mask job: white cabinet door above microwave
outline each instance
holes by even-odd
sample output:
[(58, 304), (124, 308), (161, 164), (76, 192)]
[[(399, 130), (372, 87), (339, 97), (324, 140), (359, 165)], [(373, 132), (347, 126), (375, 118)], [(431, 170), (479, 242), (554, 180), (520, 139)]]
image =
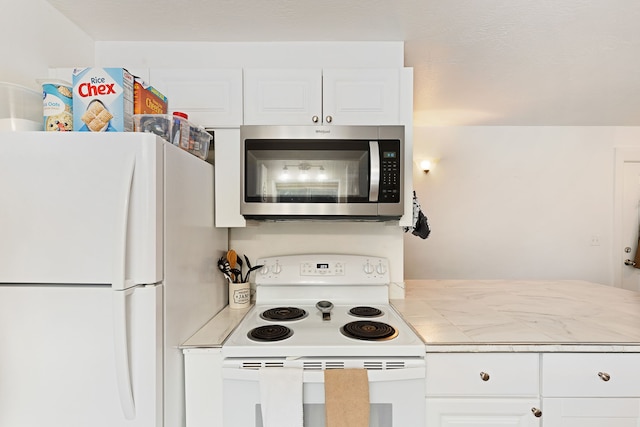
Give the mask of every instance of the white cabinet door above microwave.
[(245, 69), (244, 74), (244, 123), (253, 125), (260, 124), (289, 125), (387, 125), (400, 124), (400, 69)]
[(319, 123), (322, 115), (322, 71), (318, 69), (244, 69), (244, 124), (260, 125), (267, 124), (298, 124), (305, 125)]
[(400, 69), (324, 69), (323, 74), (323, 124), (348, 125), (389, 125), (400, 124)]
[(234, 127), (242, 124), (242, 69), (151, 69), (149, 73), (151, 84), (167, 97), (170, 112), (180, 111), (188, 114), (189, 120), (196, 124), (208, 127)]

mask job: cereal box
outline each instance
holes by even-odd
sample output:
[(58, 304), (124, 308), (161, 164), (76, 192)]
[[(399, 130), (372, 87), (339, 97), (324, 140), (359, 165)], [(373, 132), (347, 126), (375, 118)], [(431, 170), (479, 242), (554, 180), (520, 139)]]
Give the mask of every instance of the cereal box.
[(44, 131), (73, 131), (72, 99), (72, 85), (66, 81), (58, 80), (37, 80), (42, 84), (43, 90)]
[(134, 106), (133, 108), (134, 114), (166, 114), (168, 110), (168, 101), (166, 97), (155, 88), (145, 83), (142, 79), (135, 77), (134, 80)]
[(126, 69), (120, 68), (92, 68), (73, 69), (73, 127), (74, 131), (97, 132), (114, 132), (133, 131), (133, 90), (134, 78)]

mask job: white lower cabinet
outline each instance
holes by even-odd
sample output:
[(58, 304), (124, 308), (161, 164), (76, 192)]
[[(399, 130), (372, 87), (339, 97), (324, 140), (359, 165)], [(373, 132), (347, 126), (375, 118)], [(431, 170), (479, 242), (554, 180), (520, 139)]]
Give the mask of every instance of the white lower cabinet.
[(640, 427), (640, 398), (543, 398), (544, 421), (543, 427)]
[(636, 353), (550, 353), (542, 355), (542, 389), (543, 423), (544, 427), (640, 427), (640, 355)]
[(192, 348), (194, 349), (183, 349), (185, 374), (185, 411), (186, 427), (219, 427), (223, 426), (222, 381), (222, 357), (220, 348)]
[(426, 396), (426, 427), (472, 427), (505, 426), (532, 427), (541, 425), (541, 411), (539, 393), (539, 355), (535, 353), (439, 353), (427, 355)]
[(531, 427), (540, 426), (540, 419), (532, 413), (532, 408), (539, 409), (539, 398), (486, 398), (480, 397), (458, 398), (433, 398), (427, 397), (426, 409), (427, 413), (426, 422), (427, 427), (441, 426), (446, 427), (486, 427), (490, 426), (513, 427)]

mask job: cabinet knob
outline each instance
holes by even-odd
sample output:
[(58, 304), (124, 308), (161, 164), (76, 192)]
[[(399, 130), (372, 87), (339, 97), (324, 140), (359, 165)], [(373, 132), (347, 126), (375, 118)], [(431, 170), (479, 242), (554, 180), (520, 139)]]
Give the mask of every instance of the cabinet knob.
[(324, 120), (328, 123), (331, 123), (332, 121), (332, 116), (326, 116), (326, 120)]
[(312, 118), (312, 120), (314, 123), (318, 123), (319, 119), (319, 117), (314, 115)]
[(531, 411), (535, 417), (540, 418), (542, 414), (542, 411), (539, 409), (535, 407), (533, 407), (532, 406)]
[(598, 376), (605, 382), (610, 380), (610, 375), (608, 373), (602, 372), (598, 372)]
[(480, 372), (480, 376), (483, 382), (484, 381), (488, 381), (490, 379), (490, 375), (488, 373), (484, 372)]

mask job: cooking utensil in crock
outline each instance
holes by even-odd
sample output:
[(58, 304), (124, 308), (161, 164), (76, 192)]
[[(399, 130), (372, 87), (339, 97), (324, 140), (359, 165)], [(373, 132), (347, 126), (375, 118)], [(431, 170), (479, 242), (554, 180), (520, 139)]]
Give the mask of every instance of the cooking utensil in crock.
[(217, 264), (219, 269), (230, 282), (233, 282), (233, 278), (231, 276), (232, 274), (230, 266), (228, 260), (223, 256), (218, 260)]
[[(236, 268), (237, 260), (238, 259), (237, 254), (234, 250), (230, 249), (227, 253), (226, 258), (229, 263), (230, 269), (232, 270)], [(232, 278), (235, 278), (235, 274), (232, 274)]]

